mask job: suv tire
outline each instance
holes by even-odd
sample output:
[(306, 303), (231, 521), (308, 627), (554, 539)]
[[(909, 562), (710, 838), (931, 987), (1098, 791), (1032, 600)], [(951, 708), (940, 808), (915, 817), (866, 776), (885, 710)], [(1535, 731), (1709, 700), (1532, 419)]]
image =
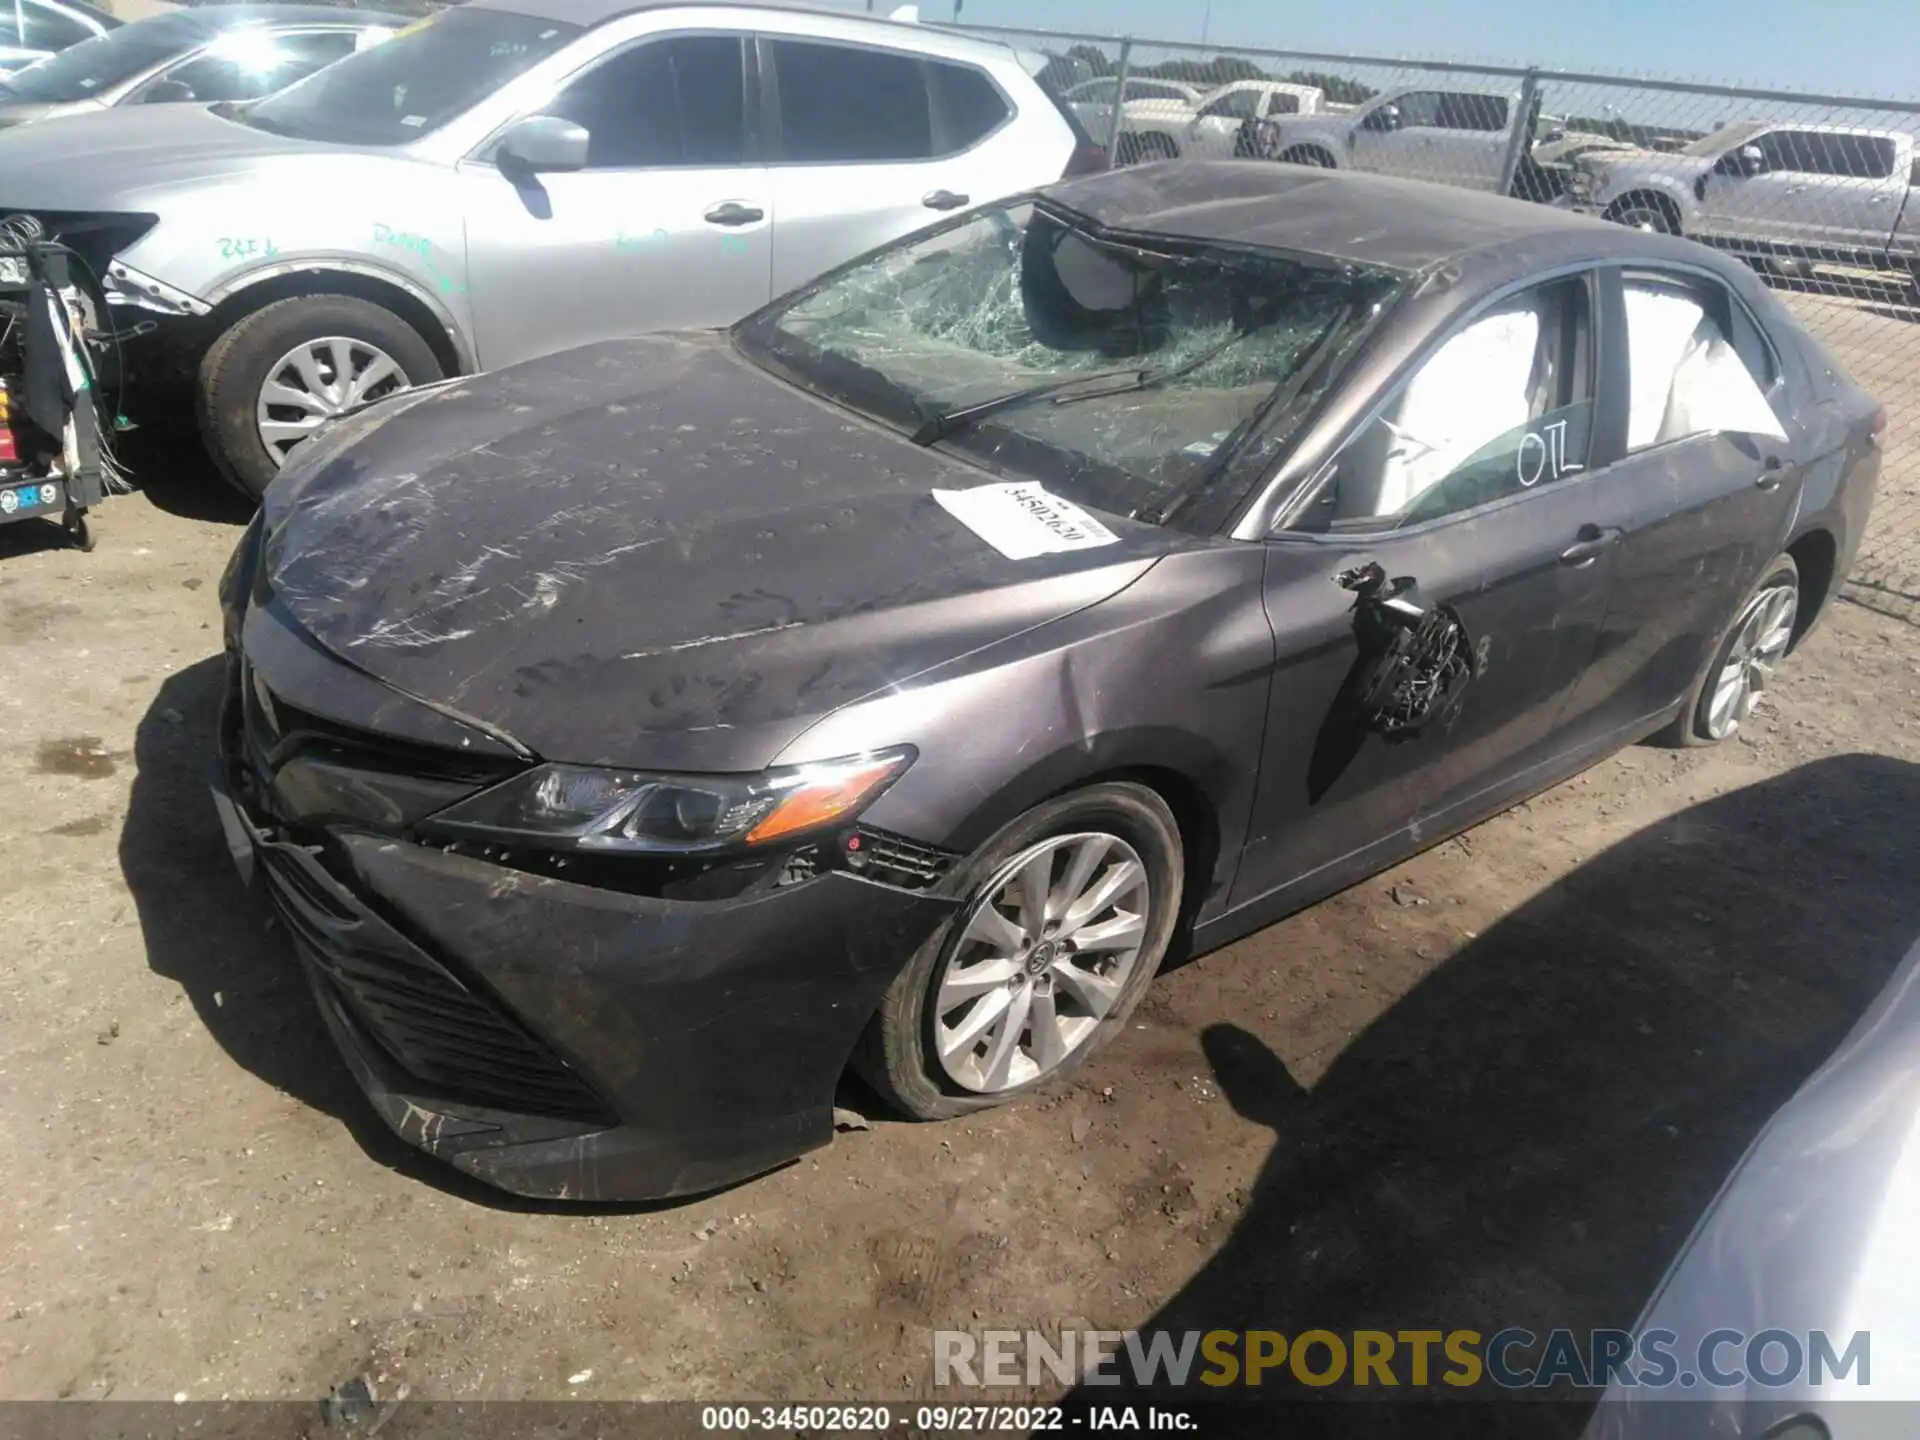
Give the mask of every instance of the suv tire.
[[(209, 348), (199, 366), (196, 407), (201, 435), (216, 466), (229, 482), (257, 503), (283, 463), (270, 452), (260, 429), (259, 411), (264, 387), (304, 345), (339, 341), (359, 377), (376, 373), (375, 357), (390, 364), (398, 376), (368, 386), (364, 399), (442, 378), (442, 368), (430, 345), (410, 323), (375, 302), (340, 294), (302, 295), (272, 302), (234, 322)], [(311, 409), (341, 408), (329, 397), (320, 397)], [(331, 353), (334, 347), (323, 343), (321, 349)]]

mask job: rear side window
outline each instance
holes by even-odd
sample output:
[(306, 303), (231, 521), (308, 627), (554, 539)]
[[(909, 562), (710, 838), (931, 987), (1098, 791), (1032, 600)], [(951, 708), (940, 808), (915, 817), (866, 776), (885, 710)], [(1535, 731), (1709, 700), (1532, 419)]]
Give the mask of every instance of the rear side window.
[(1437, 125), (1441, 128), (1487, 132), (1497, 132), (1505, 129), (1508, 121), (1508, 100), (1503, 96), (1469, 93), (1444, 93), (1439, 96)]
[(1628, 448), (1630, 452), (1717, 432), (1784, 435), (1766, 397), (1778, 373), (1771, 349), (1746, 309), (1716, 284), (1653, 273), (1625, 276), (1624, 295), (1628, 330), (1629, 402)]
[(744, 159), (743, 39), (735, 35), (679, 36), (640, 44), (606, 59), (573, 81), (544, 112), (576, 122), (590, 133), (588, 169), (739, 165)]
[(1776, 130), (1756, 139), (1769, 170), (1864, 179), (1885, 179), (1893, 176), (1897, 155), (1891, 137), (1817, 131)]
[(770, 45), (776, 73), (784, 160), (801, 163), (910, 161), (930, 158), (934, 153), (929, 88), (920, 57), (854, 46), (776, 39)]
[(926, 66), (932, 90), (933, 112), (933, 135), (939, 152), (949, 153), (970, 147), (1002, 125), (1012, 113), (1006, 98), (988, 76), (973, 67), (928, 60)]

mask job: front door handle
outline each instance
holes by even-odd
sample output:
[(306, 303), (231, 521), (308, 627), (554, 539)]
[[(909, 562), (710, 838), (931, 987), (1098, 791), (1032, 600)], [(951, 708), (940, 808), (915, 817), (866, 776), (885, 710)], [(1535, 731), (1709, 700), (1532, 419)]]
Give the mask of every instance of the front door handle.
[(733, 227), (755, 223), (765, 218), (763, 209), (732, 202), (726, 202), (707, 212), (704, 217), (708, 223), (721, 226)]
[(970, 203), (970, 197), (965, 194), (960, 194), (944, 189), (939, 189), (924, 195), (922, 201), (924, 207), (939, 211), (947, 211), (964, 207)]
[(1581, 527), (1576, 542), (1561, 552), (1558, 558), (1561, 564), (1576, 568), (1582, 568), (1591, 564), (1608, 548), (1622, 540), (1624, 531), (1617, 527), (1602, 527), (1590, 524)]

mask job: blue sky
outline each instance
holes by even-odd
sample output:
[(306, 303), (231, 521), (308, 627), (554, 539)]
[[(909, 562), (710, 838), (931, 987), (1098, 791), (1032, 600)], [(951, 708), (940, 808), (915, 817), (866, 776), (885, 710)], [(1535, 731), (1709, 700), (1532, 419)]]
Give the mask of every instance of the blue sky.
[[(1401, 56), (1504, 62), (1920, 100), (1920, 0), (1560, 0), (1378, 0), (1277, 3), (1273, 0), (1212, 0), (1208, 37), (1217, 42)], [(1207, 0), (965, 0), (962, 21), (1198, 40)], [(927, 19), (948, 19), (952, 0), (920, 0)]]

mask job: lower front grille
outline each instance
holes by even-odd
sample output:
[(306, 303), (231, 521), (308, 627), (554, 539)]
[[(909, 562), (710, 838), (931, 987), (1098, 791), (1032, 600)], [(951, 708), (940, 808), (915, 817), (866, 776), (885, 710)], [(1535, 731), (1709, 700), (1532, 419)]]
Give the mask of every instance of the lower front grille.
[(431, 1097), (517, 1112), (569, 1118), (605, 1119), (606, 1106), (585, 1081), (489, 998), (469, 987), (407, 939), (337, 895), (319, 867), (282, 847), (268, 846), (260, 852), (278, 914), (378, 1046)]

